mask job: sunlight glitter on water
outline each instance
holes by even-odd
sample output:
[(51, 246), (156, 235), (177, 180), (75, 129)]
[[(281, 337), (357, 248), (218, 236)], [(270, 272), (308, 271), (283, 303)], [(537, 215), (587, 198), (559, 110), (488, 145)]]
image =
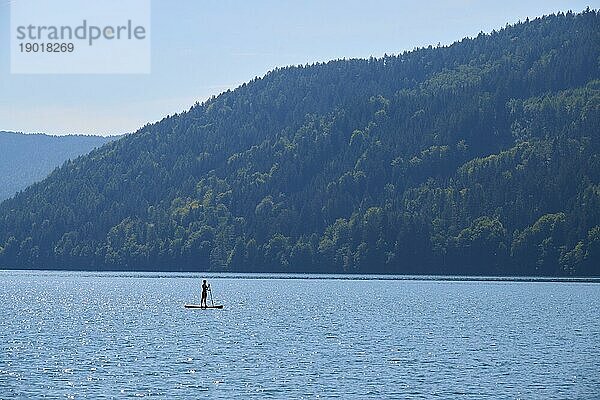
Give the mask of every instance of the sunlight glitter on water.
[(600, 361), (600, 323), (595, 315), (600, 304), (600, 285), (587, 283), (454, 281), (332, 278), (280, 279), (276, 277), (211, 277), (215, 299), (225, 304), (225, 310), (184, 310), (184, 303), (199, 302), (199, 276), (191, 274), (104, 274), (57, 272), (0, 272), (0, 347), (0, 398), (55, 397), (105, 397), (224, 398), (372, 397), (381, 398), (461, 397), (472, 398), (593, 398), (598, 397)]

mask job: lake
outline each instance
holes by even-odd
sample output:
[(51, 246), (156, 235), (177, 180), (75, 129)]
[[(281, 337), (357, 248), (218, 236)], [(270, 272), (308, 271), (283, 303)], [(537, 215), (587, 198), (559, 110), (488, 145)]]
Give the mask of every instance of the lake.
[(0, 271), (0, 398), (113, 398), (154, 396), (160, 398), (351, 398), (591, 399), (600, 397), (600, 284), (580, 282), (460, 281), (330, 276), (295, 276), (209, 275), (215, 303), (224, 304), (224, 310), (191, 310), (183, 308), (184, 303), (200, 303), (201, 274), (48, 272)]

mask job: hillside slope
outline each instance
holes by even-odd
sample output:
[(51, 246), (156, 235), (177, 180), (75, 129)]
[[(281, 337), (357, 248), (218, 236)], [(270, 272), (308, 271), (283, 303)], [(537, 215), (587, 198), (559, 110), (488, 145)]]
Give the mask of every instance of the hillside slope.
[(0, 205), (0, 265), (9, 268), (253, 271), (529, 275), (600, 275), (600, 163), (599, 154), (600, 101), (600, 15), (593, 11), (546, 16), (440, 48), (426, 48), (380, 59), (342, 60), (308, 66), (282, 68), (161, 121), (63, 166), (42, 182)]
[(66, 160), (75, 158), (89, 152), (93, 149), (100, 146), (115, 138), (96, 136), (73, 135), (65, 136), (52, 136), (40, 134), (26, 134), (0, 131), (0, 201), (12, 196), (17, 192), (24, 189), (28, 186), (45, 178), (54, 169), (62, 165)]

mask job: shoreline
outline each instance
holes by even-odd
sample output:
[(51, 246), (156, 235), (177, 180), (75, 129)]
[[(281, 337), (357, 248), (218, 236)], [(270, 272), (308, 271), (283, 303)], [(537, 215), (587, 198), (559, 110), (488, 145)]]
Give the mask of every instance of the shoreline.
[(205, 277), (213, 279), (277, 279), (302, 280), (306, 279), (323, 280), (359, 280), (402, 281), (463, 282), (517, 282), (540, 283), (600, 283), (600, 277), (546, 277), (524, 276), (471, 276), (449, 275), (412, 275), (390, 274), (342, 274), (320, 273), (282, 273), (250, 272), (246, 273), (236, 272), (189, 272), (167, 271), (112, 271), (74, 270), (0, 269), (0, 276), (5, 274), (26, 275), (53, 275), (57, 276), (66, 275), (97, 277), (161, 278), (182, 278), (197, 279)]

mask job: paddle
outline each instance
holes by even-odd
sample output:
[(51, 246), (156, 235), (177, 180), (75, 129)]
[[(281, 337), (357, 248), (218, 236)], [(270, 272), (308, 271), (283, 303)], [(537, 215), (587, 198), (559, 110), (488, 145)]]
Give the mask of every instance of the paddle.
[(210, 294), (211, 302), (211, 303), (214, 309), (214, 303), (213, 299), (212, 292), (211, 288), (209, 286), (208, 290)]

